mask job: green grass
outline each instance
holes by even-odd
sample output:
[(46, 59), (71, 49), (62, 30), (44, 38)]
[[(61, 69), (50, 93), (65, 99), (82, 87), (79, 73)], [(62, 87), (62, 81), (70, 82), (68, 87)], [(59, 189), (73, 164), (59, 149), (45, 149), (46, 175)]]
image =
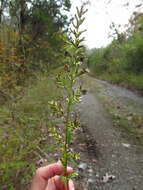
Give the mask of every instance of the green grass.
[(101, 79), (106, 80), (115, 84), (117, 84), (133, 90), (137, 90), (138, 92), (142, 94), (143, 92), (143, 74), (141, 74), (137, 75), (132, 73), (128, 73), (122, 72), (124, 73), (100, 73), (100, 74), (98, 73), (97, 75), (95, 74), (96, 77)]
[(37, 77), (37, 81), (34, 85), (30, 85), (27, 90), (27, 93), (22, 97), (18, 103), (8, 102), (4, 105), (0, 107), (0, 189), (6, 188), (10, 190), (19, 189), (24, 190), (27, 186), (30, 181), (37, 166), (37, 161), (44, 156), (41, 151), (50, 149), (48, 142), (48, 137), (47, 130), (50, 123), (49, 119), (50, 115), (50, 111), (48, 103), (51, 99), (55, 99), (62, 94), (56, 86), (54, 80), (54, 75), (60, 71), (56, 70), (52, 72), (54, 73), (49, 73), (48, 76), (44, 76), (40, 75)]
[[(104, 106), (107, 111), (109, 112), (112, 119), (112, 120), (117, 127), (122, 131), (122, 135), (134, 141), (134, 143), (141, 145), (143, 145), (143, 119), (142, 114), (130, 113), (129, 113), (127, 109), (122, 107), (123, 108), (118, 109), (117, 106), (118, 104), (115, 102), (110, 102), (110, 100), (105, 97), (103, 99), (103, 97), (99, 99), (102, 100)], [(130, 118), (130, 119), (127, 118), (131, 117)]]

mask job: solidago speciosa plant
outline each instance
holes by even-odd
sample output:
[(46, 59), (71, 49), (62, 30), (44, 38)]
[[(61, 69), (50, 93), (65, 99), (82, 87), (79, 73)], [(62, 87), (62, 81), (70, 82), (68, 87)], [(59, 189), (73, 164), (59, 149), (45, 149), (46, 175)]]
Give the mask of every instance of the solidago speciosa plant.
[[(60, 152), (61, 157), (60, 159), (63, 165), (66, 175), (67, 167), (71, 162), (80, 158), (80, 155), (73, 152), (71, 145), (74, 139), (74, 134), (75, 129), (79, 127), (80, 123), (78, 119), (73, 117), (73, 113), (74, 105), (80, 101), (81, 99), (81, 88), (76, 86), (76, 82), (79, 76), (86, 72), (86, 70), (81, 68), (81, 66), (84, 60), (85, 56), (85, 48), (83, 45), (84, 39), (83, 34), (86, 30), (81, 30), (80, 28), (85, 19), (84, 15), (87, 11), (87, 9), (85, 10), (84, 5), (80, 8), (81, 9), (77, 8), (77, 13), (76, 13), (74, 21), (72, 22), (72, 26), (70, 30), (71, 34), (71, 37), (65, 40), (65, 64), (63, 68), (56, 78), (56, 83), (58, 87), (63, 89), (64, 93), (64, 98), (56, 101), (50, 101), (49, 103), (51, 107), (53, 113), (58, 117), (59, 117), (63, 124), (62, 129), (56, 125), (57, 126), (54, 126), (50, 127), (50, 132), (52, 136), (54, 136), (56, 143), (59, 147), (58, 149)], [(63, 177), (66, 184), (68, 185), (69, 178), (74, 177), (77, 175), (75, 174), (70, 175), (72, 176)]]

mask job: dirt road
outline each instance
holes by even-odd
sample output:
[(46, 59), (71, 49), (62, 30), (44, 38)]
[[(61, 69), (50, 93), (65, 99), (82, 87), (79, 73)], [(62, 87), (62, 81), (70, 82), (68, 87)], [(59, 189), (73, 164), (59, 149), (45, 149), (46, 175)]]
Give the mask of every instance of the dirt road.
[(82, 131), (85, 136), (88, 151), (87, 160), (87, 169), (81, 168), (83, 173), (84, 172), (88, 171), (87, 184), (84, 189), (97, 190), (143, 190), (143, 151), (142, 146), (138, 145), (135, 141), (132, 141), (132, 137), (128, 139), (128, 134), (121, 130), (118, 126), (113, 120), (110, 114), (106, 111), (104, 105), (106, 99), (110, 104), (105, 105), (111, 107), (116, 103), (117, 108), (121, 112), (125, 112), (124, 114), (129, 122), (129, 124), (134, 123), (133, 119), (134, 115), (138, 115), (143, 116), (143, 98), (140, 97), (127, 90), (107, 83), (96, 79), (94, 79), (89, 76), (84, 76), (80, 82), (83, 86), (83, 88), (87, 89), (87, 93), (82, 97), (82, 101), (78, 107), (78, 110), (80, 117), (82, 127)]

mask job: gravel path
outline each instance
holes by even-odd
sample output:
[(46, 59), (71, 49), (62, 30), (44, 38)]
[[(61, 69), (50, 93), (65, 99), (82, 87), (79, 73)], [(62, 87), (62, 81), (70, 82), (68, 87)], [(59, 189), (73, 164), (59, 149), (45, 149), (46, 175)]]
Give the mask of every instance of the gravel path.
[[(91, 183), (89, 190), (93, 190), (143, 190), (143, 153), (142, 148), (136, 145), (127, 139), (123, 137), (120, 130), (116, 127), (114, 125), (109, 115), (105, 110), (102, 105), (97, 96), (94, 89), (94, 80), (88, 76), (88, 83), (84, 87), (89, 89), (86, 95), (84, 95), (81, 103), (78, 108), (80, 114), (80, 118), (83, 130), (92, 140), (92, 142), (97, 142), (91, 148), (96, 154), (88, 155), (91, 157), (91, 162), (92, 168), (94, 171), (90, 181)], [(134, 95), (129, 90), (129, 95), (127, 90), (125, 94), (122, 89), (106, 83), (106, 87), (108, 88), (108, 92), (109, 96), (118, 97), (120, 93), (120, 99), (124, 105), (124, 96), (140, 105), (143, 103), (143, 99)], [(99, 85), (102, 85), (102, 81), (96, 80)], [(96, 164), (92, 162), (95, 156)], [(139, 105), (139, 111), (142, 109)], [(107, 96), (107, 93), (103, 94)]]

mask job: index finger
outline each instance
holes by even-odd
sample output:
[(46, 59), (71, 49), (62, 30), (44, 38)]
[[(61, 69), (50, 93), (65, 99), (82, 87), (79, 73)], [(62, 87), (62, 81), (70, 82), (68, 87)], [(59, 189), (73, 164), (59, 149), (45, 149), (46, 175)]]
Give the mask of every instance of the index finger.
[[(39, 168), (36, 173), (37, 173), (37, 175), (42, 177), (43, 179), (48, 180), (48, 179), (53, 177), (57, 175), (61, 175), (64, 174), (64, 169), (61, 163), (60, 162), (56, 162), (58, 163), (51, 164), (47, 166)], [(69, 174), (73, 173), (73, 169), (70, 167), (68, 167), (67, 170), (67, 174)]]
[[(44, 190), (48, 182), (48, 178), (49, 179), (57, 175), (61, 175), (64, 174), (64, 169), (61, 163), (59, 162), (57, 163), (51, 164), (47, 166), (38, 168), (36, 172), (35, 176), (32, 182), (31, 189), (32, 190)], [(67, 170), (67, 174), (69, 174), (73, 173), (73, 169), (68, 167)]]

